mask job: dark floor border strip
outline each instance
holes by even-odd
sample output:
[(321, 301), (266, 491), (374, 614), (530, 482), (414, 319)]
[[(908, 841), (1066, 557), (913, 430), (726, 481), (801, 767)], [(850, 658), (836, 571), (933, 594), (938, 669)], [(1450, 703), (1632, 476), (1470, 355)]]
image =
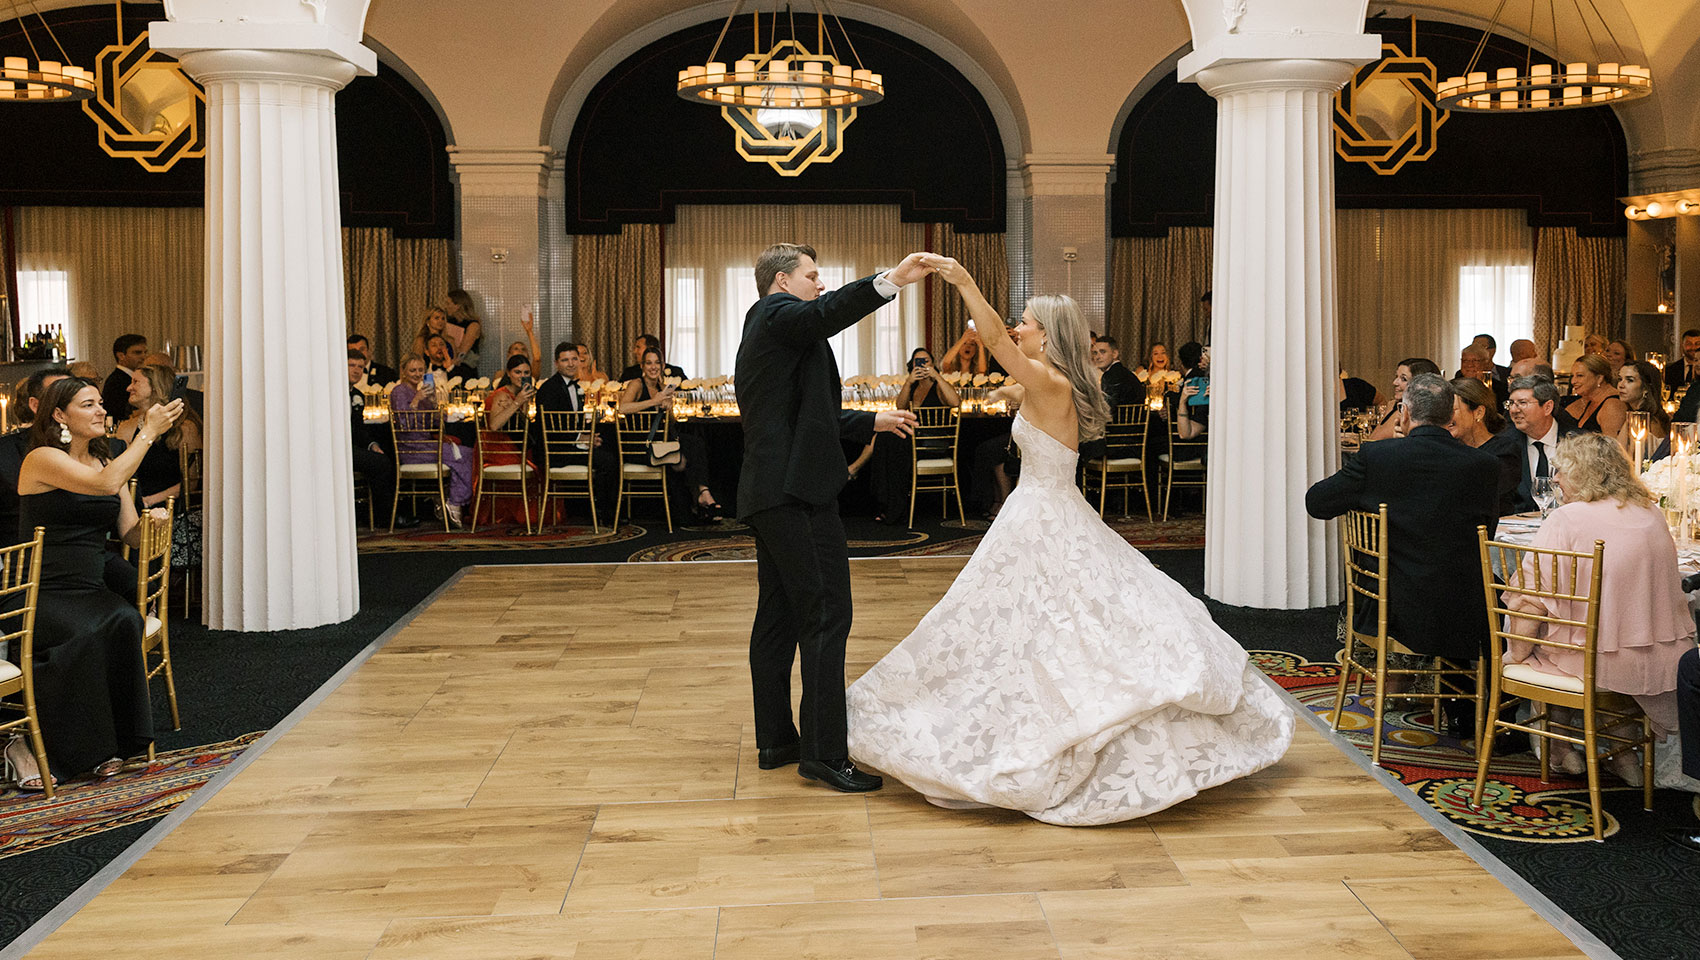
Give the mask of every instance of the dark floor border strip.
[(1402, 782), (1385, 770), (1374, 765), (1364, 751), (1333, 730), (1325, 720), (1272, 678), (1259, 671), (1264, 681), (1290, 704), (1297, 713), (1350, 760), (1408, 806), (1593, 960), (1621, 960), (1620, 956), (1591, 931), (1550, 900), (1546, 895), (1475, 840), (1473, 836), (1436, 810)]
[(76, 890), (0, 951), (0, 960), (21, 958), (60, 927), (185, 821), (304, 718), (395, 636), (476, 567), (467, 566), (450, 575), (445, 581), (381, 633), (240, 756), (197, 790)]

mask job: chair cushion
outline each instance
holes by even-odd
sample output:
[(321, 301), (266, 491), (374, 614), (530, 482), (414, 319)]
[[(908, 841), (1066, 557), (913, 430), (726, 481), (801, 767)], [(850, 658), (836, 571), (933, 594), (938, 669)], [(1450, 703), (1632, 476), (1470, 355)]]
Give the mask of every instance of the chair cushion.
[(570, 464), (549, 468), (548, 477), (556, 479), (586, 479), (589, 475), (589, 468), (581, 464)]
[(524, 476), (530, 477), (536, 470), (529, 464), (509, 464), (483, 467), (482, 476), (487, 479), (502, 480), (516, 480)]
[(398, 476), (405, 478), (434, 478), (441, 474), (447, 474), (447, 468), (434, 462), (413, 464), (405, 462), (399, 466)]
[(1545, 687), (1554, 690), (1575, 693), (1585, 692), (1582, 679), (1546, 673), (1522, 663), (1503, 665), (1501, 672), (1504, 678), (1527, 684)]
[(622, 466), (622, 471), (626, 476), (643, 477), (662, 477), (665, 472), (665, 467), (652, 466), (644, 463), (624, 462)]
[(924, 475), (948, 474), (954, 472), (955, 468), (954, 458), (929, 458), (917, 460), (916, 465), (917, 472)]
[(152, 615), (147, 616), (144, 628), (144, 638), (150, 637), (157, 633), (161, 628), (162, 624), (159, 618)]
[(1141, 468), (1144, 464), (1140, 458), (1111, 458), (1104, 464), (1109, 472), (1126, 472)]
[(21, 670), (17, 665), (5, 660), (0, 660), (0, 682), (4, 682), (21, 677)]

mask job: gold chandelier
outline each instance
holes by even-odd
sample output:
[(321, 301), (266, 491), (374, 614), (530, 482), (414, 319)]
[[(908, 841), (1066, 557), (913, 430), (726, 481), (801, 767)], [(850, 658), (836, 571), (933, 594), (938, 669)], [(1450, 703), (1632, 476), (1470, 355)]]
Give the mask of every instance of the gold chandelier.
[(69, 63), (70, 58), (46, 21), (32, 3), (30, 7), (63, 58), (58, 61), (42, 59), (29, 30), (24, 16), (17, 13), (16, 4), (11, 9), (34, 59), (18, 56), (7, 56), (0, 60), (0, 102), (47, 102), (83, 100), (93, 97), (95, 88), (94, 76), (87, 70)]
[[(796, 39), (795, 16), (786, 8), (791, 33), (789, 40), (779, 41), (779, 11), (774, 12), (769, 35), (774, 44), (765, 50), (761, 46), (761, 12), (752, 10), (755, 32), (752, 55), (736, 61), (731, 70), (715, 57), (746, 0), (737, 0), (706, 61), (678, 71), (677, 93), (683, 98), (715, 105), (760, 109), (813, 110), (861, 107), (879, 102), (884, 96), (883, 76), (864, 67), (847, 31), (826, 0), (812, 0), (817, 19), (816, 46), (812, 52)], [(828, 16), (843, 37), (855, 66), (838, 61), (835, 41), (827, 25)]]
[[(1489, 39), (1499, 26), (1508, 0), (1500, 0), (1493, 19), (1478, 43), (1463, 75), (1448, 78), (1439, 85), (1436, 101), (1444, 109), (1483, 113), (1532, 112), (1588, 107), (1643, 98), (1652, 92), (1650, 71), (1642, 65), (1623, 63), (1624, 53), (1608, 23), (1591, 0), (1586, 0), (1586, 6), (1616, 52), (1617, 62), (1604, 60), (1597, 38), (1581, 3), (1575, 5), (1576, 15), (1595, 55), (1591, 61), (1539, 63), (1532, 62), (1537, 0), (1529, 0), (1528, 42), (1522, 67), (1499, 67), (1490, 80), (1486, 70), (1476, 70)], [(1547, 0), (1553, 51), (1559, 51), (1557, 0)]]

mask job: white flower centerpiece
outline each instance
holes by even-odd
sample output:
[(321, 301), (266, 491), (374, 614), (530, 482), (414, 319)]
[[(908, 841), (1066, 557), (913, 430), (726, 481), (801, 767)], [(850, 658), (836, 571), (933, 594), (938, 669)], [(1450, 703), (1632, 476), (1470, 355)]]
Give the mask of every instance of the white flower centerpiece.
[(1670, 437), (1670, 455), (1651, 464), (1641, 475), (1642, 481), (1658, 500), (1673, 534), (1680, 541), (1687, 541), (1693, 533), (1693, 521), (1700, 510), (1700, 457), (1696, 456), (1696, 423), (1672, 423)]

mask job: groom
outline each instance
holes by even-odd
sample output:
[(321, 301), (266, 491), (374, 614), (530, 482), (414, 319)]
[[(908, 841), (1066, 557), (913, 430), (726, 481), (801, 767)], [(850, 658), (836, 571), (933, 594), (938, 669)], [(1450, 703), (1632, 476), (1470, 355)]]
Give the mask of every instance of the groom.
[[(761, 298), (748, 312), (736, 362), (735, 383), (744, 434), (744, 459), (738, 493), (738, 517), (753, 528), (757, 550), (759, 601), (752, 630), (750, 658), (760, 768), (767, 770), (798, 762), (800, 775), (848, 793), (880, 789), (882, 778), (856, 770), (847, 757), (844, 651), (852, 620), (847, 541), (835, 501), (849, 474), (839, 438), (864, 442), (876, 430), (912, 436), (915, 415), (907, 411), (843, 412), (839, 371), (827, 339), (867, 316), (929, 272), (916, 252), (883, 274), (858, 280), (825, 294), (812, 247), (781, 242), (758, 256), (754, 272)], [(801, 736), (791, 717), (790, 675), (799, 649), (802, 661)]]

